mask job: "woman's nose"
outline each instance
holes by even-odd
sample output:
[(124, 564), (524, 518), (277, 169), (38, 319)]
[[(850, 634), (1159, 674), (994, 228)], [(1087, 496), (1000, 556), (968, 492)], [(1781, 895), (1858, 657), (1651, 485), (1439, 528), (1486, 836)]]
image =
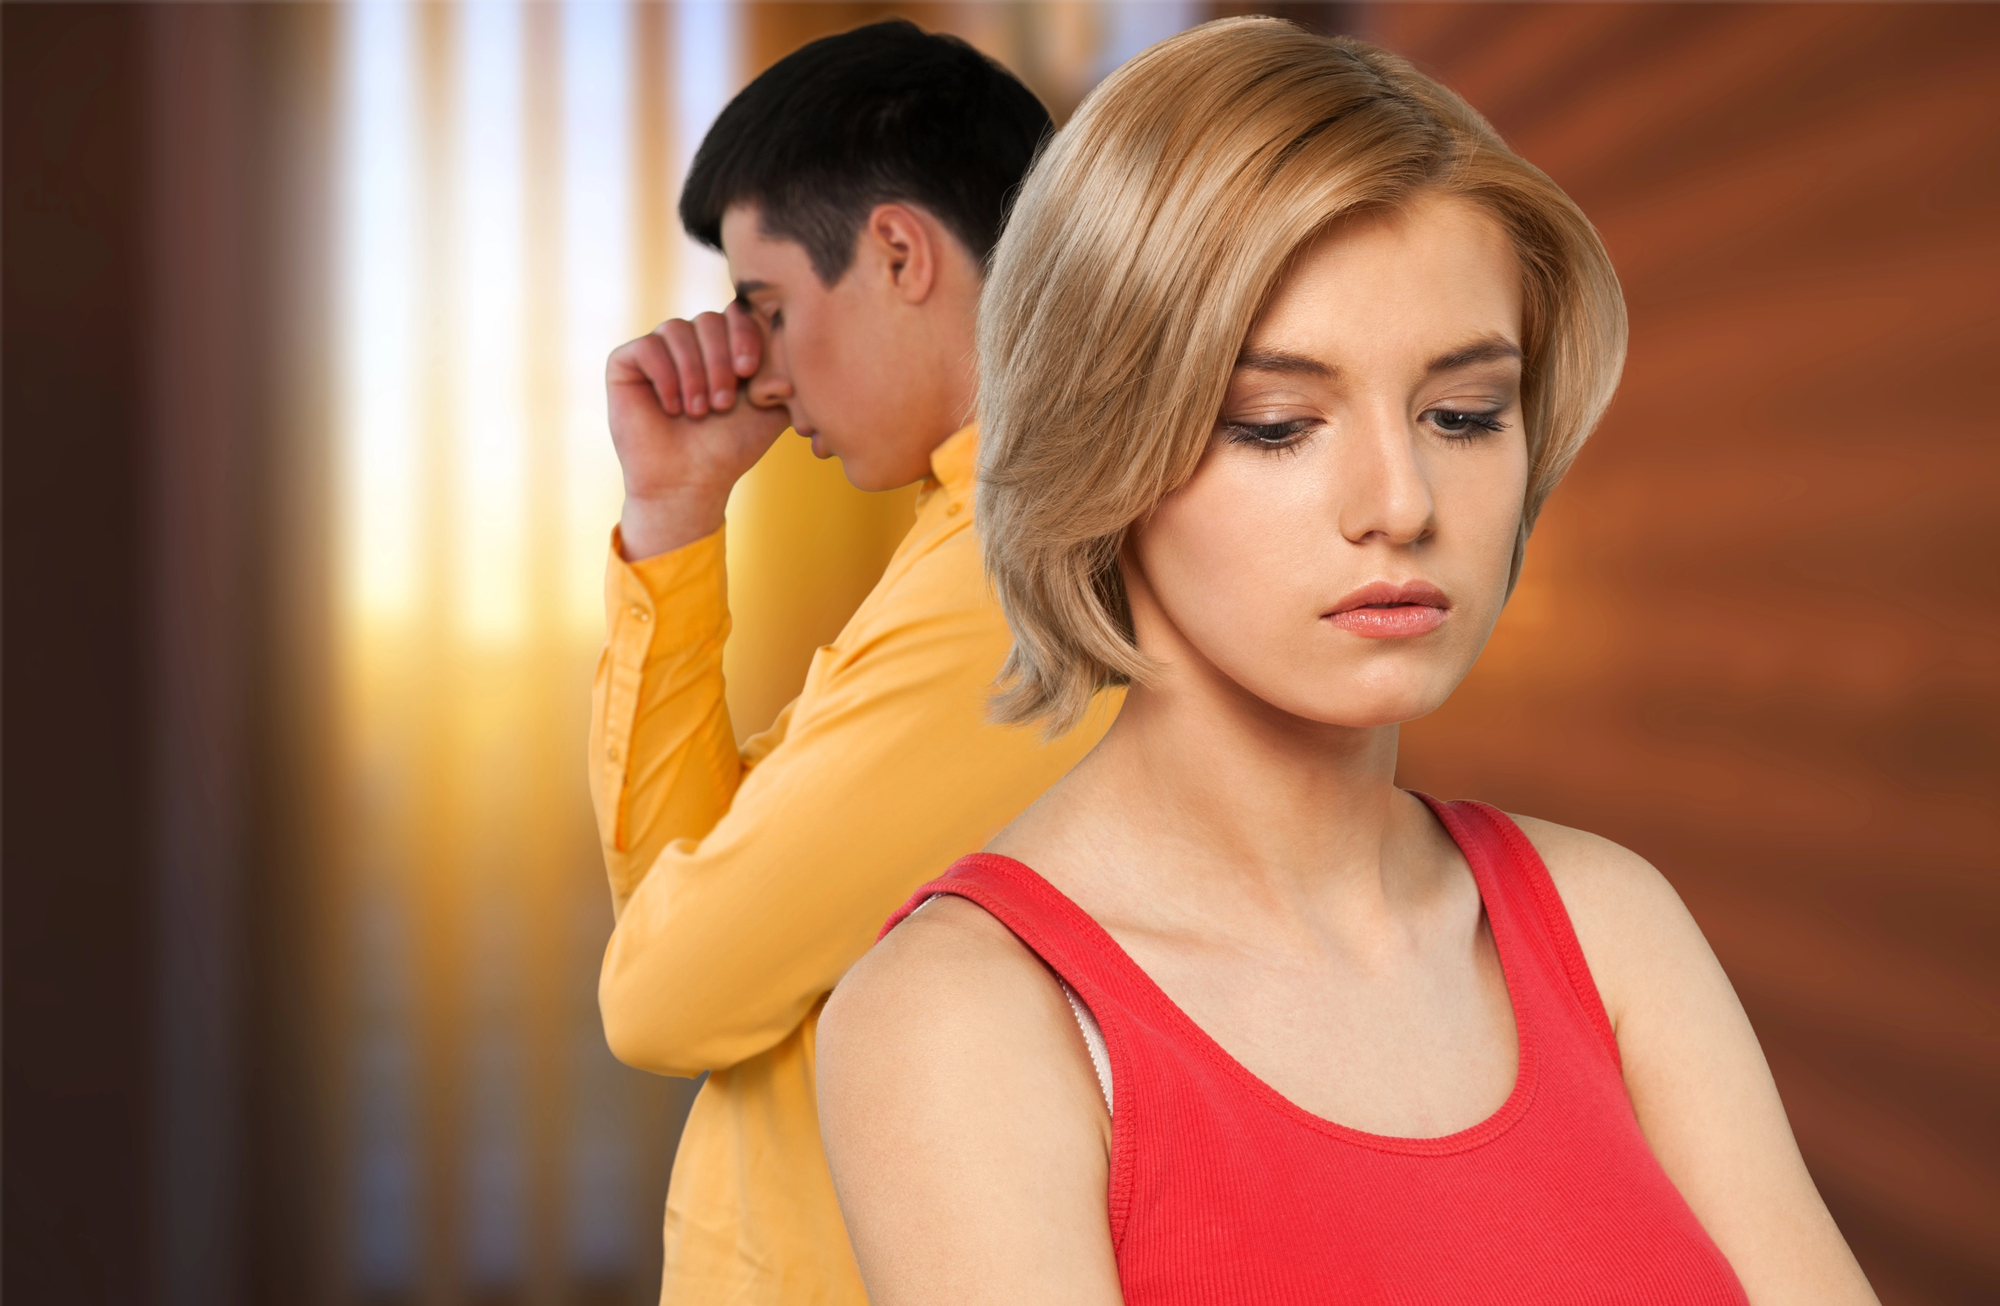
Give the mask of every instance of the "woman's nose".
[(1354, 544), (1374, 540), (1397, 545), (1413, 543), (1431, 534), (1435, 524), (1435, 504), (1418, 445), (1419, 435), (1400, 417), (1396, 420), (1375, 420), (1352, 439), (1343, 442), (1336, 476), (1340, 497), (1340, 530)]

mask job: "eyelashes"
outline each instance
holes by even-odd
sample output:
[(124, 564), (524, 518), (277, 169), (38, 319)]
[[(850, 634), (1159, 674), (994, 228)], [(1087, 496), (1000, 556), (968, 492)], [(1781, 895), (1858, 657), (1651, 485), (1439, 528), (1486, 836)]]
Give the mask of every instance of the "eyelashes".
[[(1230, 443), (1247, 445), (1275, 452), (1293, 452), (1302, 447), (1306, 434), (1323, 424), (1316, 418), (1303, 418), (1276, 423), (1223, 422), (1220, 428)], [(1508, 424), (1500, 419), (1501, 408), (1480, 412), (1456, 409), (1434, 408), (1424, 412), (1420, 417), (1448, 442), (1466, 443), (1506, 430)]]
[(1481, 435), (1495, 433), (1506, 429), (1506, 423), (1498, 420), (1500, 409), (1482, 413), (1448, 409), (1431, 409), (1422, 416), (1431, 420), (1434, 427), (1447, 438), (1459, 440), (1474, 439)]
[(1265, 424), (1241, 423), (1224, 423), (1222, 428), (1231, 443), (1251, 445), (1276, 452), (1296, 450), (1302, 442), (1298, 437), (1319, 424), (1317, 419), (1296, 419), (1288, 422)]

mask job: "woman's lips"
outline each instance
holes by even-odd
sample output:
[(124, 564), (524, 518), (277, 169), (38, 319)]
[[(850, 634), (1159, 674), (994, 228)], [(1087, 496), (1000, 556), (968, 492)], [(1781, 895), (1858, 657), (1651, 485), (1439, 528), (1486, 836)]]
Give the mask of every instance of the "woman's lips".
[(1445, 609), (1424, 605), (1400, 605), (1387, 607), (1363, 607), (1332, 614), (1327, 618), (1342, 629), (1366, 638), (1405, 638), (1429, 633), (1444, 624)]
[(1365, 638), (1406, 638), (1429, 633), (1443, 625), (1450, 606), (1448, 598), (1436, 587), (1420, 580), (1402, 583), (1376, 582), (1362, 587), (1342, 599), (1323, 617), (1340, 628)]

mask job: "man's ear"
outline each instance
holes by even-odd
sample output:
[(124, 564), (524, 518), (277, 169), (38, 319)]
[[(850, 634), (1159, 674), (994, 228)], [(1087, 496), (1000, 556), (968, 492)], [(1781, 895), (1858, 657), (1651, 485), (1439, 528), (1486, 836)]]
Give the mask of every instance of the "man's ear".
[(933, 222), (909, 206), (897, 203), (885, 203), (876, 206), (869, 214), (863, 228), (863, 239), (873, 245), (891, 279), (894, 293), (906, 303), (919, 304), (929, 298), (938, 281), (941, 233)]

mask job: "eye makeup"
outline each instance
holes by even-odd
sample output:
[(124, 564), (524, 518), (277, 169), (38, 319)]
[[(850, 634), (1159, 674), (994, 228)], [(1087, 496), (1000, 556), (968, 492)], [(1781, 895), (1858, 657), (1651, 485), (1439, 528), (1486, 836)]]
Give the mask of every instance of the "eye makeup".
[(1248, 445), (1276, 452), (1288, 451), (1297, 448), (1301, 442), (1300, 437), (1319, 424), (1318, 419), (1302, 418), (1276, 423), (1223, 422), (1220, 428), (1226, 435), (1230, 443)]

